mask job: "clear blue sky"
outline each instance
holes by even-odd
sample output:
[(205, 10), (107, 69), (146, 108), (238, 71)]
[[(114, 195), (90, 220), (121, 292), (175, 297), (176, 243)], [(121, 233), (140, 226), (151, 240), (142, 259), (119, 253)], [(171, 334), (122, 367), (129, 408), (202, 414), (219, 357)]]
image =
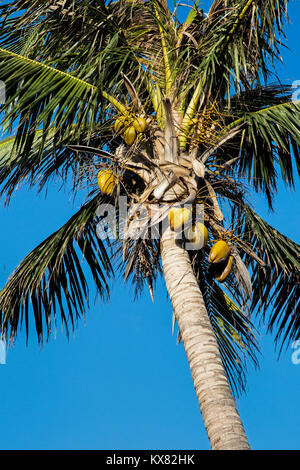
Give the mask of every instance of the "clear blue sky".
[[(86, 315), (86, 323), (80, 322), (74, 336), (67, 340), (58, 323), (57, 335), (41, 348), (37, 345), (33, 322), (28, 347), (25, 343), (25, 331), (19, 333), (16, 343), (8, 352), (6, 365), (0, 365), (0, 449), (210, 449), (203, 425), (188, 366), (182, 345), (176, 345), (176, 338), (171, 335), (171, 308), (162, 282), (157, 286), (154, 305), (147, 291), (140, 300), (134, 302), (131, 286), (118, 279), (114, 284), (110, 303), (105, 305), (95, 304)], [(252, 449), (300, 449), (300, 407), (299, 403), (300, 367), (291, 362), (292, 349), (288, 348), (278, 362), (272, 339), (262, 328), (260, 341), (262, 354), (259, 370), (249, 369), (247, 392), (237, 403)], [(0, 285), (3, 286), (7, 277), (28, 252), (65, 222), (75, 211), (68, 193), (58, 192), (58, 185), (53, 184), (49, 190), (47, 199), (24, 187), (16, 192), (8, 209), (0, 207), (1, 226), (0, 239)], [(255, 207), (268, 222), (299, 243), (299, 203), (300, 185), (298, 180), (295, 194), (280, 185), (274, 214), (268, 213), (265, 203), (256, 195)], [(300, 14), (300, 3), (292, 0), (289, 7), (291, 23), (286, 30), (291, 51), (283, 50), (284, 66), (280, 66), (279, 75), (282, 81), (289, 83), (300, 78), (299, 44)], [(204, 12), (211, 2), (204, 2)]]

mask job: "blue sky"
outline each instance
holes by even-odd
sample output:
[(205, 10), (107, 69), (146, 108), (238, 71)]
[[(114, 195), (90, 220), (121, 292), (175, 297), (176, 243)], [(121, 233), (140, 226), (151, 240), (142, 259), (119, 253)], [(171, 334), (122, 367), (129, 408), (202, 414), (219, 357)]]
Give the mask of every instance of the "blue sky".
[[(80, 322), (68, 342), (58, 322), (56, 338), (52, 337), (43, 347), (38, 347), (32, 320), (29, 343), (26, 348), (24, 331), (20, 332), (14, 346), (7, 351), (6, 365), (0, 365), (0, 449), (210, 449), (194, 391), (192, 381), (182, 345), (176, 345), (176, 338), (171, 331), (171, 309), (163, 283), (158, 284), (153, 305), (148, 292), (135, 303), (131, 286), (118, 279), (113, 286), (110, 304), (101, 305), (97, 301), (86, 314), (86, 322)], [(262, 353), (259, 370), (249, 369), (247, 391), (237, 403), (252, 449), (300, 449), (300, 408), (299, 403), (300, 365), (293, 364), (291, 347), (277, 360), (272, 337), (261, 328), (260, 344)], [(49, 189), (47, 199), (23, 186), (16, 192), (9, 207), (0, 206), (1, 227), (0, 238), (0, 285), (3, 286), (7, 277), (28, 252), (65, 222), (79, 206), (74, 207), (68, 192), (58, 192), (58, 185), (53, 184)], [(269, 213), (264, 202), (256, 195), (254, 201), (255, 209), (272, 225), (299, 243), (299, 180), (294, 193), (280, 185), (274, 213)], [(300, 78), (299, 43), (300, 3), (291, 0), (289, 10), (291, 23), (286, 30), (290, 50), (283, 51), (284, 64), (279, 67), (280, 80), (289, 83)], [(204, 12), (211, 2), (204, 2)]]

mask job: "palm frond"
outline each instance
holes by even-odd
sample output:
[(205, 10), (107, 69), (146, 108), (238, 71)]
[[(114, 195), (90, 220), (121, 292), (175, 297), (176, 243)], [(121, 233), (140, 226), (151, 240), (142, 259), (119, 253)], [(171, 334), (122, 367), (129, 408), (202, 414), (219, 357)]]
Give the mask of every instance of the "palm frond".
[(280, 48), (282, 44), (283, 29), (287, 16), (287, 0), (238, 0), (230, 2), (216, 0), (212, 5), (203, 27), (205, 32), (200, 46), (203, 54), (206, 58), (202, 63), (210, 90), (212, 85), (222, 76), (222, 81), (228, 92), (232, 86), (238, 91), (242, 85), (246, 90), (253, 83), (259, 83), (262, 77), (266, 79), (271, 73), (267, 64), (280, 58)]
[(265, 261), (266, 267), (260, 266), (249, 258), (245, 260), (252, 272), (253, 299), (252, 300), (251, 311), (260, 315), (267, 323), (268, 331), (272, 332), (276, 331), (275, 338), (277, 345), (281, 343), (280, 352), (284, 344), (288, 345), (292, 341), (300, 338), (300, 254), (300, 246), (271, 226), (265, 221), (248, 205), (244, 205), (242, 209), (244, 216), (244, 223), (240, 237)]
[(122, 12), (122, 7), (117, 3), (109, 3), (99, 0), (76, 2), (69, 1), (49, 3), (45, 1), (38, 2), (22, 0), (11, 2), (1, 7), (0, 38), (0, 46), (32, 59), (35, 59), (52, 67), (66, 72), (75, 71), (77, 77), (95, 84), (100, 89), (104, 79), (106, 89), (108, 86), (108, 81), (113, 82), (114, 78), (118, 81), (122, 65), (126, 64), (126, 55), (128, 51), (123, 33), (129, 22), (128, 16)]
[(97, 218), (96, 213), (100, 198), (97, 196), (84, 205), (70, 220), (27, 255), (10, 277), (5, 286), (0, 292), (0, 315), (1, 333), (12, 340), (16, 337), (17, 331), (25, 324), (27, 339), (29, 334), (29, 316), (32, 308), (38, 341), (43, 342), (45, 330), (48, 338), (52, 328), (56, 328), (58, 312), (60, 314), (62, 322), (65, 326), (67, 335), (69, 330), (68, 323), (74, 329), (75, 323), (80, 317), (84, 317), (85, 310), (88, 305), (89, 282), (82, 266), (82, 261), (85, 261), (101, 299), (106, 300), (109, 294), (108, 278), (113, 274), (113, 270), (108, 252), (108, 248), (96, 235)]
[[(82, 184), (81, 180), (85, 179), (86, 172), (95, 164), (94, 157), (76, 151), (76, 144), (78, 140), (74, 137), (74, 126), (70, 126), (64, 133), (58, 141), (54, 144), (56, 128), (48, 127), (46, 139), (43, 134), (43, 130), (39, 129), (35, 133), (31, 148), (25, 155), (18, 152), (14, 147), (16, 136), (12, 136), (8, 138), (4, 139), (0, 142), (0, 184), (1, 186), (0, 195), (6, 197), (5, 202), (8, 204), (13, 193), (20, 184), (27, 184), (30, 188), (36, 187), (39, 192), (48, 184), (50, 179), (56, 177), (62, 185), (71, 174), (74, 181), (72, 190), (76, 193), (76, 188)], [(88, 138), (89, 130), (83, 127), (80, 130), (80, 142), (86, 142), (88, 139), (95, 149), (94, 155), (96, 155), (96, 148), (101, 148), (105, 141), (110, 148), (113, 135), (112, 127), (110, 120), (103, 125), (95, 126), (95, 132)], [(112, 144), (114, 149), (117, 146), (119, 139), (116, 139)], [(75, 148), (71, 147), (74, 142)]]
[(282, 104), (249, 114), (246, 118), (248, 124), (244, 138), (243, 147), (243, 157), (239, 161), (241, 174), (247, 173), (252, 180), (255, 188), (264, 192), (267, 196), (270, 207), (272, 207), (272, 195), (276, 190), (276, 170), (278, 165), (284, 182), (291, 187), (294, 187), (293, 166), (295, 161), (298, 173), (300, 176), (300, 131), (299, 120), (300, 102), (288, 103)]
[(123, 264), (125, 281), (130, 279), (130, 277), (135, 288), (135, 295), (136, 297), (142, 293), (145, 287), (148, 288), (152, 300), (154, 300), (154, 288), (159, 275), (162, 274), (162, 270), (160, 262), (160, 249), (159, 240), (141, 239), (135, 240), (130, 240), (127, 252), (126, 262)]
[(230, 106), (230, 111), (236, 118), (228, 125), (228, 129), (234, 128), (238, 125), (242, 125), (243, 131), (234, 141), (230, 141), (230, 145), (222, 147), (225, 153), (230, 151), (231, 158), (240, 157), (232, 167), (238, 169), (239, 177), (246, 177), (256, 190), (266, 194), (270, 208), (272, 208), (272, 198), (277, 189), (278, 169), (285, 184), (294, 188), (294, 165), (300, 176), (300, 127), (299, 123), (300, 101), (291, 101), (291, 86), (272, 85), (245, 92), (233, 97)]
[[(55, 131), (53, 142), (58, 141), (66, 128), (73, 126), (74, 136), (83, 124), (91, 132), (95, 124), (97, 112), (100, 105), (99, 92), (95, 86), (68, 73), (60, 71), (40, 62), (18, 55), (10, 51), (0, 48), (0, 77), (6, 83), (7, 101), (3, 108), (3, 118), (2, 123), (6, 131), (12, 131), (17, 126), (13, 149), (20, 155), (27, 155), (31, 149), (37, 130), (42, 129), (43, 133), (42, 143), (46, 140), (50, 129)], [(43, 144), (40, 149), (40, 156), (43, 150)]]

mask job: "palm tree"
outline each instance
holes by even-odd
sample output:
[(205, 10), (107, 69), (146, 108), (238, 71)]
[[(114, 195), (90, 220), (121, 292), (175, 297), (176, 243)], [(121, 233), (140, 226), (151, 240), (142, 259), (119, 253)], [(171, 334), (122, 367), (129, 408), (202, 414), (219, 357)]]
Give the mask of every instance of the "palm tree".
[[(63, 184), (71, 180), (73, 193), (82, 197), (87, 187), (88, 194), (80, 209), (59, 229), (28, 254), (13, 273), (0, 294), (0, 318), (2, 335), (12, 342), (24, 322), (28, 337), (29, 315), (32, 310), (39, 342), (48, 338), (59, 314), (67, 328), (83, 315), (88, 303), (88, 287), (82, 257), (90, 271), (102, 299), (109, 299), (109, 281), (117, 270), (122, 270), (125, 278), (134, 282), (138, 294), (146, 284), (153, 296), (155, 281), (163, 274), (173, 309), (173, 321), (178, 327), (178, 340), (183, 342), (193, 378), (196, 393), (212, 449), (250, 449), (234, 399), (245, 387), (248, 360), (257, 363), (258, 346), (251, 313), (267, 319), (270, 331), (276, 329), (276, 338), (282, 345), (299, 338), (299, 246), (261, 219), (251, 204), (251, 190), (264, 194), (271, 209), (279, 176), (292, 188), (294, 183), (293, 171), (300, 172), (300, 103), (292, 100), (292, 87), (276, 82), (275, 65), (279, 58), (286, 16), (287, 0), (214, 0), (207, 14), (193, 4), (183, 22), (179, 21), (176, 8), (171, 12), (165, 0), (70, 1), (16, 0), (1, 7), (0, 52), (0, 79), (5, 82), (7, 99), (3, 111), (3, 128), (9, 135), (0, 145), (0, 175), (1, 193), (7, 204), (18, 185), (24, 182), (41, 190), (49, 184), (53, 176), (59, 176)], [(114, 208), (115, 221), (109, 237), (103, 236), (107, 220), (102, 210)], [(122, 213), (125, 200), (126, 218)]]

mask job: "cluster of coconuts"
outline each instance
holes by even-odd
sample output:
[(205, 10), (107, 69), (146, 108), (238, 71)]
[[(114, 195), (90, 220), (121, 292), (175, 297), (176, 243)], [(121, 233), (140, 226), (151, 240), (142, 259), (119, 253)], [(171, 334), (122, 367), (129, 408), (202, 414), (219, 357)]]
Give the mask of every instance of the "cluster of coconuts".
[[(225, 240), (218, 240), (211, 246), (208, 261), (212, 264), (214, 276), (218, 282), (224, 282), (228, 276), (231, 270), (233, 261), (233, 257), (231, 254), (231, 249)], [(187, 238), (192, 245), (193, 250), (203, 249), (207, 244), (209, 237), (208, 231), (206, 227), (203, 223), (197, 222), (189, 228), (187, 232)], [(168, 215), (170, 228), (173, 232), (178, 232), (182, 231), (184, 226), (188, 225), (191, 219), (192, 215), (190, 208), (171, 208)]]
[[(121, 134), (124, 139), (125, 143), (129, 146), (133, 144), (137, 137), (138, 133), (143, 133), (147, 131), (148, 125), (146, 119), (141, 116), (137, 116), (128, 114), (119, 116), (115, 121), (114, 126), (115, 131)], [(107, 195), (111, 195), (113, 191), (115, 185), (117, 181), (117, 176), (115, 171), (108, 169), (104, 169), (99, 171), (97, 178), (99, 188), (103, 194)]]
[(148, 127), (146, 119), (141, 116), (137, 116), (128, 114), (129, 115), (122, 115), (118, 117), (115, 121), (114, 126), (115, 131), (121, 134), (125, 142), (128, 146), (132, 145), (136, 139), (138, 134), (146, 132)]

